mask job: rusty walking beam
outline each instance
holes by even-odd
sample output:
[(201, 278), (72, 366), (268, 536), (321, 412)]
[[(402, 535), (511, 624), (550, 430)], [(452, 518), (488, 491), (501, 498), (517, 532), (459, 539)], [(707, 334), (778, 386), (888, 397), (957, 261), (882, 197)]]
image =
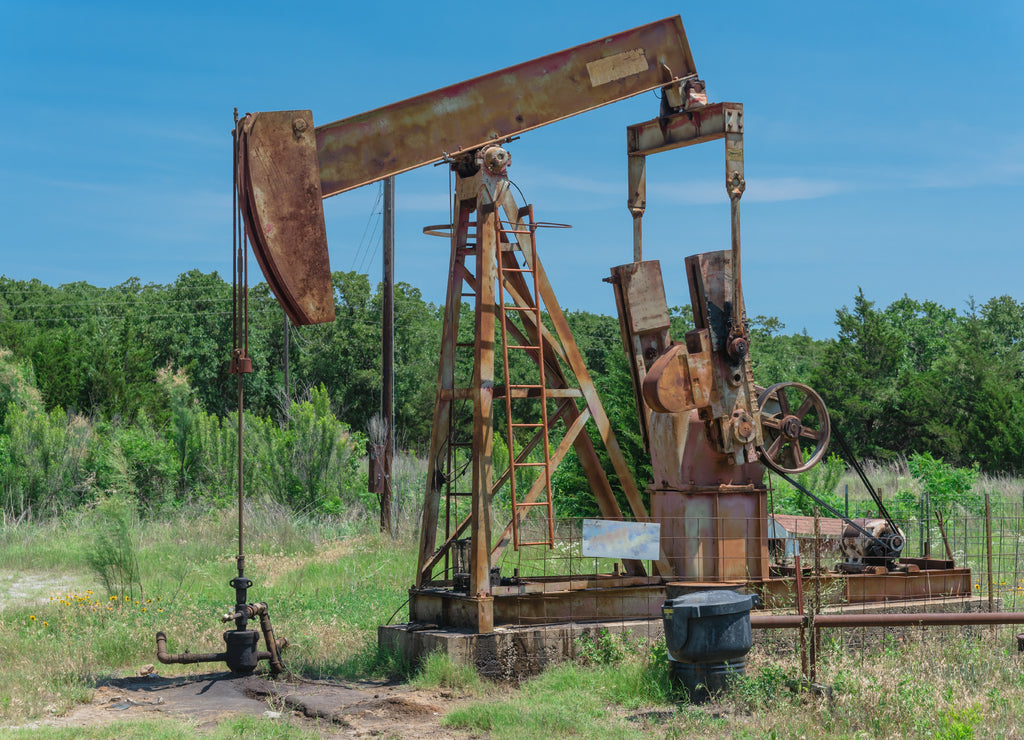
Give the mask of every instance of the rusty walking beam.
[(323, 198), (440, 160), (443, 156), (459, 154), (641, 93), (678, 83), (697, 72), (679, 15), (619, 33), (316, 128), (316, 134)]
[(675, 16), (315, 128), (310, 110), (248, 113), (237, 125), (235, 139), (239, 204), (247, 234), (267, 282), (293, 323), (299, 325), (329, 322), (335, 317), (322, 199), (565, 119), (655, 89), (677, 87), (697, 73), (680, 17)]

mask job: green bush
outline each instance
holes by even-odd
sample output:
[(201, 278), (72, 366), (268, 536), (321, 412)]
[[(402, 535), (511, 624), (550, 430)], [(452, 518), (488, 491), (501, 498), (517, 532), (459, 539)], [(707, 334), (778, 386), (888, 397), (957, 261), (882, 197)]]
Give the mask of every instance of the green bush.
[(353, 432), (332, 413), (328, 392), (321, 386), (312, 390), (310, 400), (291, 404), (289, 423), (283, 427), (268, 419), (250, 419), (247, 431), (251, 434), (260, 487), (271, 497), (297, 511), (338, 513), (346, 506), (355, 503), (369, 504), (372, 497), (367, 491), (367, 472), (361, 464), (360, 452), (365, 448), (365, 436)]
[(956, 468), (940, 459), (933, 458), (930, 453), (912, 455), (908, 460), (908, 468), (913, 477), (918, 480), (929, 497), (931, 505), (934, 509), (946, 513), (963, 512), (980, 513), (983, 509), (983, 497), (973, 491), (979, 472), (977, 463), (967, 468)]
[(162, 437), (143, 416), (136, 424), (116, 430), (115, 440), (122, 452), (127, 463), (128, 474), (133, 489), (140, 503), (149, 507), (159, 506), (173, 501), (177, 469), (174, 446), (172, 442)]
[(31, 366), (27, 363), (16, 360), (8, 349), (0, 347), (0, 429), (5, 425), (7, 412), (9, 405), (13, 404), (25, 410), (42, 411), (42, 403), (40, 394), (36, 386)]
[(91, 481), (85, 464), (92, 435), (92, 425), (83, 417), (66, 415), (60, 407), (48, 413), (31, 407), (27, 409), (11, 402), (8, 406), (4, 426), (6, 433), (4, 462), (0, 469), (0, 502), (5, 516), (16, 518), (57, 514), (82, 502), (91, 493)]

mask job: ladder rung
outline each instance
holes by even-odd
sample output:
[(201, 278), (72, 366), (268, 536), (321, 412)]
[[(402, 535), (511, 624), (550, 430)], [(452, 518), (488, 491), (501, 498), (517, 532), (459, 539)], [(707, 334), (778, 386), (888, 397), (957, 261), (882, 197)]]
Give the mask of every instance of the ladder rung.
[(549, 506), (547, 501), (535, 501), (537, 502), (517, 503), (515, 508), (523, 508), (543, 506), (545, 507)]
[(543, 462), (525, 462), (521, 463), (513, 463), (513, 467), (517, 468), (522, 467), (546, 467), (547, 464)]
[(506, 345), (506, 348), (510, 350), (518, 349), (523, 350), (531, 350), (538, 351), (542, 348), (538, 345)]
[(520, 268), (502, 267), (500, 271), (505, 272), (531, 273), (535, 271), (531, 268)]
[(535, 428), (542, 427), (543, 423), (539, 422), (537, 423), (513, 423), (511, 426), (514, 428)]
[(539, 307), (532, 307), (530, 306), (526, 307), (503, 305), (502, 308), (506, 311), (529, 311), (539, 313), (540, 311)]

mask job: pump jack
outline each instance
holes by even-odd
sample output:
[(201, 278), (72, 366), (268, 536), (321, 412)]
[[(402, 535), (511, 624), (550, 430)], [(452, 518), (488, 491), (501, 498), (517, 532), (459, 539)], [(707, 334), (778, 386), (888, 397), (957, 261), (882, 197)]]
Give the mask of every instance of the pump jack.
[[(452, 224), (427, 228), (451, 238), (450, 268), (415, 586), (410, 590), (410, 621), (489, 632), (497, 625), (566, 621), (585, 599), (588, 613), (618, 618), (658, 616), (667, 581), (727, 585), (770, 584), (765, 466), (789, 475), (808, 469), (824, 456), (829, 442), (829, 417), (821, 398), (808, 387), (787, 382), (764, 389), (754, 386), (741, 281), (739, 205), (743, 190), (743, 108), (737, 103), (708, 104), (679, 17), (673, 17), (317, 128), (309, 111), (249, 113), (236, 130), (240, 210), (257, 259), (279, 302), (296, 325), (331, 321), (334, 305), (321, 199), (439, 160), (448, 163), (456, 178)], [(534, 208), (517, 204), (507, 184), (508, 142), (523, 132), (653, 89), (662, 93), (658, 117), (627, 129), (629, 207), (634, 226), (633, 262), (611, 269), (624, 346), (630, 360), (640, 424), (654, 469), (648, 513), (539, 258)], [(646, 207), (645, 162), (648, 155), (718, 139), (725, 140), (726, 186), (731, 208), (731, 249), (689, 256), (686, 266), (696, 326), (680, 343), (672, 340), (659, 262), (643, 260), (641, 221)], [(661, 522), (660, 548), (649, 575), (640, 560), (622, 559), (624, 571), (594, 576), (503, 577), (495, 568), (505, 548), (555, 544), (550, 475), (573, 447), (604, 519), (625, 519), (584, 425), (593, 420), (636, 522)], [(504, 408), (509, 467), (496, 477), (493, 458), (495, 400)], [(492, 498), (507, 483), (511, 493), (511, 518), (503, 532), (492, 536)], [(510, 352), (529, 357), (537, 374), (527, 383), (510, 375)], [(463, 297), (474, 307), (472, 341), (460, 341), (459, 316)], [(943, 593), (962, 593), (970, 589), (969, 571), (942, 580)], [(550, 428), (559, 422), (566, 429), (552, 448)], [(529, 520), (541, 521), (540, 535), (522, 528)], [(459, 379), (457, 368), (471, 365), (472, 378)], [(464, 497), (471, 503), (467, 517), (457, 504)]]

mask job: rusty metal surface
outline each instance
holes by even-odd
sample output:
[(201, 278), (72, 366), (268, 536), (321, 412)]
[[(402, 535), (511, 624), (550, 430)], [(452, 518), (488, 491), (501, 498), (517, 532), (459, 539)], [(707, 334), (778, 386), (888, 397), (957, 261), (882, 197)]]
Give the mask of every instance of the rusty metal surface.
[(737, 465), (756, 459), (756, 448), (761, 442), (760, 412), (753, 394), (752, 368), (747, 350), (749, 339), (743, 326), (742, 293), (737, 277), (738, 253), (734, 250), (709, 252), (690, 256), (685, 259), (696, 330), (707, 330), (710, 336), (713, 384), (709, 394), (709, 407), (701, 410), (702, 418), (708, 422), (709, 440), (720, 454), (728, 455)]
[(741, 465), (732, 464), (730, 459), (718, 452), (708, 439), (706, 425), (700, 419), (697, 411), (675, 414), (651, 414), (649, 424), (651, 440), (651, 456), (654, 488), (685, 491), (701, 484), (706, 486), (719, 485), (734, 486), (749, 485), (760, 488), (764, 477), (764, 467), (759, 462), (745, 463)]
[(885, 613), (821, 614), (811, 618), (805, 615), (774, 615), (750, 613), (751, 627), (755, 629), (791, 629), (803, 627), (828, 628), (859, 627), (923, 626), (972, 625), (1003, 625), (1024, 624), (1024, 612), (976, 612), (958, 613), (938, 612), (924, 613)]
[[(943, 597), (969, 597), (972, 592), (970, 568), (940, 568), (907, 572), (840, 574), (829, 573), (818, 576), (805, 575), (802, 580), (804, 593), (814, 589), (817, 581), (820, 592), (827, 594), (825, 602), (829, 604), (895, 602), (912, 599)], [(792, 603), (794, 583), (794, 578), (771, 578), (756, 585), (761, 592), (766, 608), (789, 607)]]
[[(612, 462), (618, 472), (636, 520), (646, 521), (648, 515), (619, 449), (590, 378), (535, 251), (531, 228), (519, 229), (516, 255), (505, 250), (506, 242), (499, 243), (500, 215), (503, 211), (506, 224), (522, 224), (527, 211), (518, 207), (504, 180), (482, 171), (458, 179), (449, 279), (427, 485), (422, 522), (417, 588), (437, 585), (431, 571), (440, 564), (455, 538), (472, 526), (474, 572), (480, 571), (471, 589), (474, 595), (489, 591), (488, 559), (484, 547), (491, 532), (490, 499), (507, 478), (494, 482), (490, 450), (494, 420), (489, 408), (500, 389), (494, 385), (494, 349), (497, 260), (518, 256), (536, 273), (536, 293), (529, 289), (521, 270), (505, 272), (501, 285), (504, 292), (521, 311), (522, 330), (508, 324), (510, 340), (523, 346), (532, 361), (544, 365), (545, 396), (567, 399), (558, 412), (568, 429), (550, 459), (555, 466), (573, 446), (604, 518), (621, 519), (622, 514), (591, 439), (583, 430), (588, 420), (593, 420), (602, 434)], [(442, 521), (440, 506), (450, 474), (442, 462), (453, 447), (449, 436), (453, 402), (459, 399), (474, 400), (472, 451), (473, 481), (459, 489), (459, 495), (472, 495), (472, 513), (460, 523)], [(459, 307), (463, 298), (464, 282), (472, 289), (475, 300), (473, 339), (475, 377), (469, 384), (455, 379), (455, 357)], [(508, 526), (490, 549), (491, 562), (498, 558), (509, 540)], [(538, 296), (550, 315), (553, 328), (549, 331), (538, 319)], [(485, 605), (467, 612), (459, 619), (486, 619)], [(623, 563), (629, 572), (644, 573), (641, 562), (627, 558)], [(471, 256), (476, 264), (476, 276), (465, 270), (465, 260)], [(536, 486), (540, 476), (523, 501), (532, 504)], [(438, 528), (445, 524), (441, 548), (437, 548)], [(501, 385), (502, 397), (518, 391)], [(582, 410), (574, 404), (578, 396), (587, 402)], [(471, 230), (475, 230), (476, 247), (469, 247)], [(577, 388), (570, 388), (569, 373), (575, 376)], [(522, 387), (516, 397), (530, 395)], [(663, 562), (663, 574), (668, 572), (667, 562)]]
[(642, 388), (642, 396), (645, 404), (655, 412), (665, 414), (673, 414), (694, 409), (698, 406), (694, 399), (686, 349), (683, 344), (673, 344), (651, 365), (643, 379)]
[(762, 461), (771, 468), (782, 473), (793, 474), (807, 471), (825, 456), (829, 445), (831, 430), (830, 419), (823, 400), (813, 389), (799, 382), (778, 383), (763, 391), (758, 398), (763, 442), (758, 448)]
[(636, 405), (645, 447), (649, 449), (648, 418), (650, 411), (642, 399), (642, 386), (649, 364), (664, 352), (671, 344), (669, 332), (670, 320), (659, 261), (636, 261), (628, 264), (611, 268), (611, 276), (605, 280), (613, 285), (624, 350), (628, 357)]
[(317, 128), (317, 147), (323, 193), (326, 197), (442, 159), (443, 153), (457, 154), (674, 82), (697, 73), (680, 18), (675, 16), (351, 117)]
[(644, 156), (686, 146), (724, 138), (727, 132), (743, 133), (743, 105), (738, 103), (719, 103), (674, 114), (627, 127), (627, 151), (632, 156)]
[[(658, 584), (621, 587), (609, 586), (603, 588), (562, 590), (539, 593), (497, 595), (486, 600), (493, 611), (493, 626), (508, 625), (530, 625), (606, 619), (659, 618), (664, 600), (664, 587)], [(410, 595), (410, 620), (418, 622), (432, 623), (442, 627), (468, 628), (478, 632), (485, 631), (477, 628), (479, 600), (442, 590), (425, 588), (411, 590)]]
[(334, 320), (334, 300), (311, 113), (307, 110), (249, 114), (240, 121), (237, 132), (239, 201), (248, 236), (262, 271), (282, 307), (295, 325), (303, 325), (328, 322)]
[(823, 614), (815, 616), (813, 624), (817, 627), (905, 626), (980, 625), (1024, 624), (1024, 612), (971, 612), (969, 613), (917, 613), (865, 614)]
[(687, 580), (710, 581), (755, 581), (768, 577), (767, 524), (763, 515), (766, 493), (764, 489), (756, 490), (732, 491), (717, 489), (703, 489), (685, 493), (667, 490), (651, 490), (652, 516), (662, 523), (663, 547), (676, 573)]
[[(657, 618), (666, 596), (713, 588), (752, 589), (760, 593), (766, 609), (792, 608), (796, 578), (751, 578), (739, 573), (732, 579), (691, 579), (683, 580), (611, 575), (533, 578), (514, 585), (494, 586), (492, 598), (483, 601), (442, 588), (417, 588), (410, 591), (410, 617), (414, 621), (435, 623), (443, 627), (475, 628), (482, 613), (492, 609), (494, 625), (555, 623), (596, 619)], [(817, 577), (804, 575), (801, 590), (805, 593), (818, 587), (830, 593), (829, 603), (857, 603), (884, 602), (896, 606), (902, 602), (920, 604), (920, 598), (964, 597), (970, 594), (970, 569), (937, 569), (927, 571), (856, 576), (829, 574)], [(910, 624), (942, 624), (1000, 624), (1000, 616), (973, 612), (969, 614), (926, 613), (903, 615), (870, 614), (818, 615), (816, 624), (820, 627), (852, 626), (857, 618), (887, 620), (903, 617)], [(800, 627), (802, 618), (799, 614), (775, 616), (756, 613), (751, 614), (753, 627)], [(901, 624), (897, 621), (885, 621), (880, 624)], [(957, 621), (959, 617), (978, 621)], [(868, 626), (873, 623), (865, 622), (856, 626)]]
[(686, 334), (686, 344), (674, 344), (651, 365), (644, 379), (642, 389), (643, 399), (655, 413), (675, 413), (708, 407), (713, 381), (710, 339), (707, 330), (694, 330)]
[[(660, 262), (655, 260), (651, 261), (629, 263), (611, 269), (611, 273), (621, 286), (627, 308), (628, 327), (631, 334), (640, 335), (651, 332), (658, 332), (669, 329), (670, 319)], [(650, 345), (645, 351), (652, 347), (661, 350), (655, 345)]]

